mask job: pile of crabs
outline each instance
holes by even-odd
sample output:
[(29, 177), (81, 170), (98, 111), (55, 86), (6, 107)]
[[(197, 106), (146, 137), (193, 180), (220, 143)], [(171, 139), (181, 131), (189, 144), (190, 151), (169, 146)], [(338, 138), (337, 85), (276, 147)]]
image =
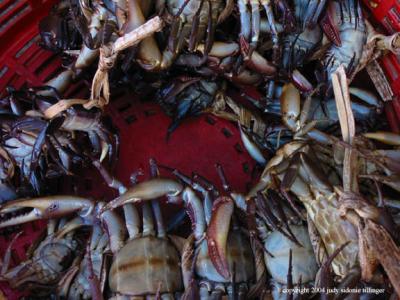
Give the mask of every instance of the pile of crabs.
[[(0, 98), (0, 229), (38, 220), (48, 220), (46, 234), (32, 246), (25, 261), (11, 267), (11, 252), (18, 235), (13, 238), (2, 260), (0, 280), (8, 282), (15, 289), (31, 291), (31, 298), (88, 299), (204, 299), (392, 298), (400, 295), (400, 240), (398, 228), (400, 223), (400, 136), (390, 132), (382, 112), (384, 102), (392, 99), (393, 93), (377, 60), (388, 52), (400, 53), (400, 35), (385, 36), (366, 17), (368, 13), (358, 0), (101, 0), (62, 0), (40, 24), (41, 45), (62, 57), (64, 71), (40, 87), (8, 88)], [(131, 185), (125, 186), (111, 171), (121, 142), (104, 108), (120, 90), (157, 102), (172, 119), (168, 136), (184, 121), (205, 112), (236, 123), (245, 149), (258, 165), (254, 185), (244, 194), (231, 186), (222, 166), (215, 164), (221, 182), (211, 182), (200, 174), (184, 174), (181, 170), (150, 160), (150, 173), (142, 181), (138, 170), (132, 170)], [(90, 164), (109, 186), (119, 192), (119, 197), (105, 201), (73, 195), (62, 195), (53, 185), (54, 180), (76, 175)], [(164, 224), (160, 203), (181, 206), (192, 222), (190, 232), (184, 236), (173, 235)], [(78, 81), (91, 83), (88, 99), (66, 97), (69, 87)], [(247, 92), (250, 88), (263, 96), (257, 99)], [(233, 95), (241, 93), (246, 96), (239, 99)]]

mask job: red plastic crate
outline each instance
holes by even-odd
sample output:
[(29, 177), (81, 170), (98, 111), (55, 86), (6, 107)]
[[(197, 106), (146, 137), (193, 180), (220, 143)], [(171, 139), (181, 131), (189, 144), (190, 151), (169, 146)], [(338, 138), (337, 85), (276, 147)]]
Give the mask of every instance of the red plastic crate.
[[(392, 102), (387, 103), (385, 108), (390, 126), (394, 132), (400, 133), (399, 123), (400, 125), (400, 109), (399, 111), (400, 103), (400, 58), (394, 54), (390, 53), (380, 59), (381, 64), (388, 79), (394, 93), (394, 98)], [(387, 32), (389, 35), (400, 31), (400, 1), (396, 0), (363, 0), (372, 13), (376, 21), (378, 21)]]
[[(244, 191), (250, 179), (250, 173), (255, 164), (244, 150), (238, 130), (234, 124), (209, 116), (203, 116), (187, 121), (174, 132), (167, 143), (165, 139), (170, 120), (161, 110), (159, 106), (153, 103), (141, 102), (133, 97), (124, 96), (114, 100), (107, 108), (107, 112), (120, 132), (122, 142), (116, 170), (116, 176), (128, 185), (130, 173), (140, 168), (148, 174), (148, 161), (151, 156), (162, 164), (178, 168), (186, 173), (197, 172), (219, 184), (219, 179), (213, 166), (217, 162), (222, 163), (230, 183), (239, 191)], [(25, 86), (37, 86), (47, 81), (62, 70), (60, 59), (52, 53), (41, 49), (37, 44), (39, 39), (38, 23), (49, 11), (55, 0), (2, 0), (0, 4), (0, 94), (9, 85), (18, 88)], [(371, 9), (376, 19), (390, 32), (400, 30), (399, 14), (400, 2), (392, 0), (364, 1)], [(88, 170), (83, 176), (83, 180), (71, 180), (70, 184), (79, 185), (79, 193), (96, 199), (109, 200), (116, 196), (115, 191), (110, 190), (92, 170)], [(34, 239), (43, 231), (44, 222), (24, 226), (24, 232), (14, 246), (12, 259), (14, 264), (24, 259), (26, 250)], [(400, 90), (400, 64), (397, 57), (390, 55), (383, 59), (383, 64), (395, 92)], [(394, 131), (400, 131), (400, 102), (396, 100), (387, 104), (386, 109), (389, 120), (394, 120), (391, 115), (397, 118), (391, 125)], [(12, 290), (2, 282), (0, 288), (8, 299), (19, 299), (22, 294)], [(12, 235), (8, 236), (0, 236), (0, 256), (2, 257)], [(82, 82), (70, 90), (69, 94), (73, 95), (75, 91), (84, 89)], [(209, 122), (207, 118), (212, 118), (214, 122)]]
[[(111, 116), (113, 123), (119, 131), (121, 140), (121, 149), (115, 172), (116, 176), (128, 185), (130, 174), (139, 168), (143, 169), (146, 177), (149, 173), (148, 166), (149, 158), (154, 158), (161, 164), (175, 167), (188, 174), (195, 171), (214, 182), (222, 188), (214, 166), (217, 162), (222, 165), (230, 182), (235, 189), (244, 192), (250, 180), (254, 162), (245, 151), (236, 125), (212, 116), (201, 116), (187, 121), (178, 127), (167, 142), (166, 133), (171, 121), (157, 104), (139, 100), (132, 96), (122, 96), (112, 100), (111, 104), (107, 107), (107, 114)], [(36, 44), (39, 40), (38, 23), (47, 13), (56, 0), (34, 1), (9, 0), (0, 2), (0, 96), (7, 86), (18, 88), (25, 86), (37, 86), (44, 83), (62, 70), (60, 59), (52, 53), (44, 50)], [(117, 196), (116, 192), (107, 187), (95, 170), (86, 170), (79, 180), (68, 178), (66, 186), (77, 186), (79, 195), (108, 201)], [(13, 246), (12, 264), (16, 264), (24, 259), (28, 248), (44, 229), (45, 221), (23, 226), (24, 232)], [(0, 288), (8, 299), (15, 300), (26, 294), (12, 290), (6, 283), (0, 283)], [(76, 96), (75, 90), (83, 97), (88, 96), (88, 90), (83, 83), (79, 83), (67, 91), (69, 95)], [(14, 234), (0, 236), (0, 257), (3, 257), (5, 251)]]

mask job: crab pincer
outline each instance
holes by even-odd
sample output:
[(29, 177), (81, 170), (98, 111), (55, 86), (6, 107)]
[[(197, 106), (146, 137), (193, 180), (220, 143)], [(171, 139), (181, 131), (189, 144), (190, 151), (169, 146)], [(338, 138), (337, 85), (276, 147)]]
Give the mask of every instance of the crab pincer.
[[(7, 216), (8, 213), (18, 214), (7, 219), (6, 217), (3, 221), (0, 221), (0, 228), (2, 228), (38, 220), (54, 218), (64, 216), (76, 212), (83, 217), (91, 214), (94, 208), (94, 203), (88, 199), (75, 196), (59, 195), (61, 196), (53, 196), (28, 199), (20, 199), (9, 202), (0, 207), (0, 214)], [(22, 211), (22, 215), (17, 213)], [(27, 213), (27, 209), (31, 209)]]
[(228, 234), (230, 229), (230, 223), (234, 208), (234, 204), (231, 198), (227, 197), (218, 197), (213, 204), (212, 215), (207, 231), (206, 235), (207, 243), (211, 261), (216, 269), (220, 275), (227, 279), (230, 277), (230, 273), (226, 256), (226, 250)]

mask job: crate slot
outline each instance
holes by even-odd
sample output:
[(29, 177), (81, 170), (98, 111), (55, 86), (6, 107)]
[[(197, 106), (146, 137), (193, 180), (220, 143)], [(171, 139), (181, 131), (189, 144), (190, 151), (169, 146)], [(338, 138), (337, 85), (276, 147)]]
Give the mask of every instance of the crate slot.
[(1, 68), (0, 73), (0, 79), (4, 76), (9, 69), (7, 66), (3, 66), (3, 68)]
[(395, 31), (395, 30), (392, 23), (391, 22), (390, 20), (386, 15), (382, 21), (383, 26), (391, 33), (394, 33)]
[(23, 1), (16, 1), (9, 6), (9, 8), (4, 11), (0, 14), (0, 34), (1, 34), (7, 30), (13, 23), (17, 22), (19, 18), (23, 17), (23, 16), (31, 11), (31, 8), (28, 3), (26, 3)]
[(234, 146), (235, 149), (238, 154), (242, 154), (243, 152), (243, 150), (240, 144), (238, 143), (237, 142)]
[(9, 14), (9, 12), (16, 8), (21, 2), (25, 2), (22, 0), (19, 0), (15, 1), (8, 1), (8, 7), (4, 8), (0, 8), (3, 10), (0, 13), (0, 21), (2, 17), (3, 19), (5, 15)]
[(389, 12), (390, 16), (392, 16), (394, 20), (392, 21), (396, 22), (396, 24), (400, 23), (400, 16), (398, 11), (396, 7), (392, 7)]
[(16, 74), (12, 75), (12, 76), (7, 83), (6, 86), (11, 86), (15, 88), (17, 88), (17, 87), (13, 85), (15, 85), (17, 81), (20, 77), (18, 74)]
[(229, 129), (225, 128), (224, 127), (221, 131), (226, 138), (229, 138), (233, 136), (233, 134)]
[(15, 57), (17, 59), (21, 57), (34, 43), (38, 42), (40, 38), (39, 36), (35, 36), (35, 37), (27, 42), (21, 49), (16, 52)]
[(242, 166), (244, 173), (247, 173), (245, 174), (249, 173), (250, 169), (249, 163), (248, 162), (244, 162), (242, 165)]
[(216, 124), (216, 120), (214, 119), (210, 116), (206, 116), (205, 120), (206, 120), (207, 123), (211, 125), (215, 125)]
[(153, 110), (145, 110), (144, 113), (145, 117), (148, 117), (153, 116), (157, 114), (157, 112)]
[(137, 118), (133, 115), (131, 115), (127, 117), (126, 116), (125, 120), (128, 125), (129, 125), (135, 122), (136, 120), (137, 122)]
[[(33, 47), (28, 49), (30, 50), (24, 54), (26, 55), (22, 55), (18, 61), (21, 64), (29, 70), (35, 70), (37, 65), (41, 66), (40, 65), (44, 59), (40, 59), (40, 56), (43, 56), (43, 53), (39, 47)], [(46, 53), (45, 53), (45, 54), (49, 55)]]

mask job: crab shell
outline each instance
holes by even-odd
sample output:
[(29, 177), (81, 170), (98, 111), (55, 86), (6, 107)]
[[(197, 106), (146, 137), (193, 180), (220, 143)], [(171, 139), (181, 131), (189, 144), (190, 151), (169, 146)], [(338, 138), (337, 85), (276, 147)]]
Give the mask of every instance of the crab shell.
[(275, 257), (271, 257), (266, 252), (264, 256), (267, 268), (272, 277), (279, 283), (283, 284), (287, 284), (287, 276), (289, 265), (289, 250), (292, 249), (292, 270), (293, 282), (299, 282), (300, 278), (302, 283), (306, 283), (314, 280), (318, 269), (317, 263), (315, 257), (306, 226), (290, 225), (290, 228), (296, 238), (303, 246), (303, 248), (291, 241), (281, 233), (277, 231), (272, 232), (265, 241), (265, 248)]
[(164, 239), (151, 236), (137, 238), (130, 241), (117, 253), (112, 264), (109, 276), (109, 281), (111, 290), (116, 293), (133, 296), (154, 294), (158, 289), (161, 294), (166, 293), (173, 293), (183, 290), (182, 276), (180, 268), (180, 260), (179, 253), (168, 239)]

